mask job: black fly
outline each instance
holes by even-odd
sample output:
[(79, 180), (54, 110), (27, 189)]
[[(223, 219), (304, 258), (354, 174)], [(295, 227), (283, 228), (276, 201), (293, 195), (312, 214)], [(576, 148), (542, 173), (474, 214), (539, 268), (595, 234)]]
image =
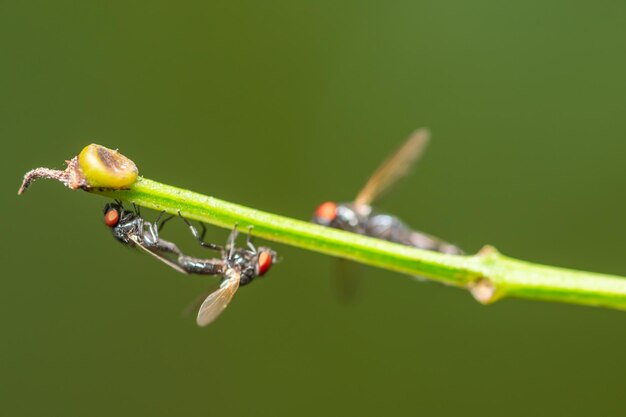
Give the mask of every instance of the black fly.
[(153, 222), (146, 221), (140, 214), (138, 207), (135, 207), (134, 211), (127, 211), (119, 201), (113, 203), (109, 203), (104, 206), (104, 216), (105, 224), (110, 227), (113, 235), (119, 242), (131, 247), (138, 247), (166, 264), (181, 273), (188, 273), (176, 263), (163, 255), (169, 253), (182, 257), (182, 253), (174, 243), (164, 240), (159, 237), (159, 231), (165, 222), (172, 218), (171, 217), (161, 220), (162, 214)]
[(222, 259), (207, 259), (184, 256), (178, 258), (179, 265), (186, 271), (190, 273), (222, 276), (220, 287), (206, 298), (200, 307), (197, 318), (198, 325), (205, 326), (215, 320), (228, 305), (240, 285), (247, 285), (256, 278), (265, 274), (276, 260), (276, 253), (269, 248), (265, 247), (256, 248), (251, 241), (251, 233), (247, 236), (245, 249), (236, 247), (236, 240), (238, 233), (236, 225), (232, 231), (224, 247), (203, 241), (205, 229), (203, 223), (201, 233), (186, 219), (181, 216), (189, 227), (193, 235), (203, 247), (219, 251)]
[(393, 153), (374, 173), (359, 193), (353, 202), (338, 203), (330, 201), (321, 204), (316, 210), (312, 221), (318, 224), (369, 236), (422, 249), (436, 251), (449, 254), (463, 254), (460, 248), (435, 237), (413, 229), (393, 215), (378, 212), (373, 209), (371, 204), (383, 191), (387, 189), (408, 172), (411, 167), (423, 152), (429, 138), (429, 130), (421, 129), (413, 133), (400, 148)]

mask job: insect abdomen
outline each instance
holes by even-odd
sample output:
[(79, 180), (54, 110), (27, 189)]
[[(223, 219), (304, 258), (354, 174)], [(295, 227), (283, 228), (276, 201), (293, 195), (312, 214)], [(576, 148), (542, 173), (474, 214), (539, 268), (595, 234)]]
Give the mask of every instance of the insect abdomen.
[(208, 275), (222, 275), (224, 266), (221, 260), (207, 259), (195, 258), (187, 256), (179, 256), (178, 261), (179, 265), (189, 273), (203, 274)]

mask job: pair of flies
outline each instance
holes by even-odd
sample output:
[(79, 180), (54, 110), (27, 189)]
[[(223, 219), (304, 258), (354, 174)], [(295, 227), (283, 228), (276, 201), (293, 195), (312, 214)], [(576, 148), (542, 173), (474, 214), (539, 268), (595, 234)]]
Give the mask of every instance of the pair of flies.
[(204, 327), (214, 321), (226, 308), (239, 287), (248, 284), (258, 277), (264, 275), (276, 259), (276, 252), (266, 247), (255, 247), (248, 232), (246, 247), (236, 247), (236, 240), (238, 233), (236, 226), (232, 231), (224, 247), (204, 241), (205, 227), (203, 223), (201, 233), (185, 218), (179, 214), (201, 246), (219, 252), (220, 258), (198, 258), (184, 255), (174, 243), (163, 239), (159, 235), (159, 231), (172, 216), (160, 220), (163, 213), (153, 222), (146, 221), (141, 215), (137, 206), (131, 211), (125, 209), (120, 201), (104, 205), (104, 223), (111, 228), (113, 236), (120, 242), (131, 247), (137, 247), (161, 261), (177, 271), (186, 274), (198, 274), (222, 277), (222, 281), (219, 288), (207, 296), (200, 307), (197, 317), (197, 324)]
[[(200, 233), (188, 220), (181, 216), (194, 236), (203, 247), (221, 252), (219, 258), (197, 258), (184, 255), (175, 244), (159, 238), (159, 230), (170, 217), (160, 221), (161, 216), (154, 222), (147, 222), (140, 214), (137, 208), (133, 211), (126, 211), (119, 201), (105, 205), (105, 222), (111, 229), (116, 239), (126, 245), (139, 247), (181, 273), (217, 276), (223, 278), (220, 287), (205, 299), (198, 313), (197, 322), (200, 326), (208, 325), (225, 309), (240, 285), (246, 285), (257, 277), (264, 275), (276, 259), (276, 253), (268, 247), (255, 248), (249, 232), (245, 248), (236, 247), (237, 228), (233, 229), (224, 247), (204, 241), (205, 225)], [(352, 202), (337, 203), (329, 201), (321, 204), (315, 211), (312, 221), (317, 224), (344, 230), (417, 248), (451, 254), (463, 254), (459, 248), (438, 238), (413, 229), (395, 216), (375, 211), (370, 204), (382, 193), (406, 174), (423, 153), (429, 139), (429, 131), (422, 129), (413, 133), (402, 145), (381, 164)]]

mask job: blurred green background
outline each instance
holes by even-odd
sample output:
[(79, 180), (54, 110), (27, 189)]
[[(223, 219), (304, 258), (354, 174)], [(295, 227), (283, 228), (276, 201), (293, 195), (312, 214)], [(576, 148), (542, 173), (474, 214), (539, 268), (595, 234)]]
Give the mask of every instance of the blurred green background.
[[(434, 139), (419, 167), (381, 200), (378, 207), (396, 214), (415, 227), (457, 243), (471, 253), (490, 242), (507, 255), (548, 264), (626, 275), (623, 194), (626, 120), (626, 2), (537, 1), (428, 1), (403, 2), (337, 1), (82, 2), (0, 1), (0, 135), (3, 144), (2, 273), (0, 296), (0, 413), (9, 416), (152, 416), (488, 415), (622, 415), (624, 410), (626, 323), (625, 312), (510, 299), (489, 307), (480, 306), (464, 291), (414, 281), (390, 272), (357, 266), (362, 282), (356, 301), (346, 306), (338, 302), (332, 282), (333, 258), (275, 244), (284, 259), (265, 279), (241, 290), (226, 313), (213, 325), (202, 330), (180, 312), (215, 279), (185, 277), (115, 242), (102, 221), (103, 198), (65, 190), (57, 183), (40, 181), (22, 198), (14, 195), (24, 172), (36, 166), (57, 167), (91, 141), (118, 149), (135, 160), (146, 177), (268, 211), (307, 220), (321, 200), (351, 200), (379, 161), (417, 127), (431, 127)], [(182, 224), (174, 224), (163, 233), (189, 251), (202, 255)], [(228, 231), (211, 227), (210, 239), (223, 243)]]

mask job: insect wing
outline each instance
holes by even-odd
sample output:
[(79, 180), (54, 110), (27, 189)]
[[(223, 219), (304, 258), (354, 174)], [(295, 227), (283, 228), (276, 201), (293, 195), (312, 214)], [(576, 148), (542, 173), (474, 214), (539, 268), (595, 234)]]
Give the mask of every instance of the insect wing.
[(240, 280), (240, 273), (232, 269), (227, 272), (227, 279), (221, 286), (221, 287), (209, 295), (202, 304), (199, 310), (197, 318), (197, 324), (200, 326), (206, 326), (215, 320), (224, 310), (228, 305), (239, 286)]
[(414, 230), (410, 235), (408, 245), (421, 249), (443, 253), (445, 254), (460, 255), (464, 254), (462, 250), (456, 246), (434, 236)]
[(336, 288), (336, 292), (339, 302), (346, 304), (353, 302), (361, 282), (358, 269), (359, 265), (345, 259), (337, 258), (334, 263), (333, 280)]
[(142, 242), (135, 236), (130, 236), (130, 238), (136, 245), (138, 247), (175, 270), (184, 274), (188, 273), (177, 264), (161, 255), (159, 253), (155, 252), (144, 246)]
[(399, 149), (398, 149), (380, 165), (359, 193), (354, 201), (355, 205), (369, 205), (386, 189), (396, 182), (401, 177), (406, 175), (412, 166), (422, 154), (429, 140), (430, 134), (427, 129), (419, 129), (412, 134)]

